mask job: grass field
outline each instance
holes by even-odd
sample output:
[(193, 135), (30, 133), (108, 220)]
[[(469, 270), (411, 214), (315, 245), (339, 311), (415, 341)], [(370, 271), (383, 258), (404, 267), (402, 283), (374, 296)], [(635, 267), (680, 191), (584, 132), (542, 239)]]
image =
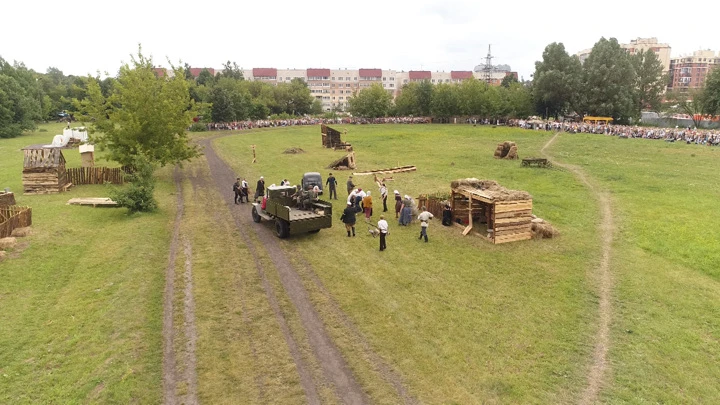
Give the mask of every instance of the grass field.
[[(404, 378), (412, 394), (424, 403), (575, 403), (585, 385), (597, 323), (597, 299), (592, 271), (600, 260), (597, 201), (568, 170), (524, 168), (516, 161), (500, 161), (492, 157), (497, 142), (517, 141), (521, 157), (537, 156), (551, 133), (501, 128), (442, 125), (339, 126), (355, 149), (359, 171), (413, 163), (419, 170), (395, 175), (387, 188), (411, 195), (449, 190), (450, 180), (467, 177), (494, 179), (509, 188), (531, 192), (535, 214), (551, 222), (561, 233), (558, 239), (494, 245), (434, 221), (429, 228), (430, 244), (418, 241), (419, 226), (398, 227), (391, 212), (388, 250), (382, 253), (359, 220), (357, 238), (347, 238), (339, 224), (316, 235), (282, 240), (283, 249), (312, 267), (327, 291), (322, 291), (307, 273), (301, 275), (319, 313), (333, 326), (333, 312), (325, 294), (329, 292), (378, 353)], [(103, 186), (81, 186), (57, 196), (18, 196), (19, 204), (33, 206), (34, 232), (10, 259), (0, 263), (0, 403), (161, 403), (161, 361), (162, 291), (176, 196), (169, 169), (160, 170), (157, 196), (161, 208), (157, 213), (127, 216), (124, 211), (63, 205), (71, 197), (107, 196)], [(698, 146), (590, 135), (562, 134), (547, 151), (558, 161), (578, 165), (611, 195), (616, 227), (611, 266), (614, 279), (609, 376), (601, 398), (606, 403), (711, 403), (720, 396), (720, 283), (720, 220), (712, 215), (720, 193), (716, 168), (720, 150)], [(182, 232), (191, 241), (198, 338), (198, 392), (203, 403), (242, 403), (261, 394), (287, 404), (304, 402), (290, 359), (257, 278), (242, 265), (248, 252), (216, 190), (201, 188), (185, 179), (186, 214)], [(268, 185), (286, 178), (297, 183), (305, 171), (329, 172), (325, 167), (342, 153), (321, 148), (319, 126), (241, 132), (215, 141), (218, 152), (252, 186), (261, 174)], [(328, 329), (364, 387), (376, 403), (397, 403), (394, 394), (369, 370), (360, 347), (340, 329)], [(0, 185), (19, 192), (23, 145), (49, 142), (61, 125), (17, 139), (0, 140)], [(346, 172), (337, 172), (340, 200), (335, 202), (336, 220), (344, 204)], [(201, 159), (185, 167), (191, 178), (208, 175)], [(355, 183), (379, 196), (370, 176), (354, 176)], [(76, 150), (65, 152), (69, 167), (80, 165)], [(267, 266), (268, 282), (281, 292), (278, 276)], [(282, 154), (290, 147), (304, 148), (305, 154)], [(281, 295), (279, 305), (292, 315), (291, 305)], [(256, 145), (257, 163), (253, 164), (250, 145)], [(380, 212), (376, 199), (375, 223)], [(291, 315), (290, 328), (298, 329)]]

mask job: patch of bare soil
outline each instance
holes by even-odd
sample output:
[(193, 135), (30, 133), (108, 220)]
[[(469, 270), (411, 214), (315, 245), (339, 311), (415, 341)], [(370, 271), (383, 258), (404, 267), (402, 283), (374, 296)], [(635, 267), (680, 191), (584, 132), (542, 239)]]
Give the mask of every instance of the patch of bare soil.
[[(268, 301), (276, 316), (293, 359), (308, 403), (316, 404), (321, 402), (318, 392), (325, 387), (331, 387), (341, 403), (348, 404), (364, 404), (370, 402), (339, 350), (329, 335), (322, 320), (314, 307), (298, 273), (281, 247), (279, 241), (268, 228), (255, 226), (249, 212), (251, 204), (239, 209), (234, 203), (232, 194), (223, 191), (228, 184), (232, 184), (235, 177), (230, 167), (220, 159), (212, 148), (211, 140), (203, 140), (204, 152), (215, 184), (231, 210), (241, 236), (245, 240), (261, 279)], [(323, 381), (315, 381), (308, 363), (302, 357), (297, 338), (293, 335), (278, 302), (277, 294), (265, 276), (265, 269), (261, 262), (258, 250), (250, 235), (256, 237), (262, 247), (268, 252), (275, 270), (278, 274), (285, 293), (296, 310), (315, 359), (322, 369)], [(272, 402), (272, 397), (267, 400)]]
[[(580, 400), (580, 404), (589, 404), (596, 403), (601, 389), (606, 381), (609, 367), (607, 357), (610, 344), (609, 329), (612, 317), (611, 294), (612, 296), (613, 279), (610, 265), (613, 236), (615, 229), (610, 198), (607, 191), (598, 188), (580, 167), (552, 161), (554, 165), (563, 167), (570, 171), (582, 181), (598, 200), (601, 217), (601, 224), (599, 230), (601, 237), (601, 260), (593, 275), (599, 299), (598, 316), (598, 327), (594, 339), (594, 345), (593, 356), (587, 378), (587, 384), (582, 393)], [(543, 146), (541, 152), (548, 160), (553, 160), (545, 151), (558, 137), (559, 132)]]

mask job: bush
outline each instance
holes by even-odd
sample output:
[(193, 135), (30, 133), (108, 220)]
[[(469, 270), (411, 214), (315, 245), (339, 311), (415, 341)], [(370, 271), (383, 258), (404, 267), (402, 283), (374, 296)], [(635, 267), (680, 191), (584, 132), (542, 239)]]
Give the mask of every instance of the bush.
[(192, 124), (189, 129), (190, 132), (202, 132), (207, 131), (207, 125), (199, 122), (196, 122)]
[(127, 175), (127, 179), (131, 182), (126, 188), (116, 188), (111, 191), (111, 198), (118, 203), (119, 206), (127, 208), (129, 213), (142, 212), (149, 212), (157, 209), (157, 203), (154, 197), (155, 180), (153, 176), (155, 165), (145, 158), (139, 157), (135, 157), (133, 164), (133, 173)]

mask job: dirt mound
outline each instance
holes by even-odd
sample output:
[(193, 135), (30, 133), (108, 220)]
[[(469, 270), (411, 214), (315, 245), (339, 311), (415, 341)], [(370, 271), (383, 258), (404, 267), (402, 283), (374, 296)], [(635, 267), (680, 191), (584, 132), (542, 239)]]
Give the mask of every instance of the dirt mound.
[(302, 149), (298, 147), (294, 147), (292, 148), (287, 149), (282, 153), (287, 154), (297, 154), (304, 153), (306, 152)]
[(485, 193), (491, 195), (495, 200), (500, 201), (528, 200), (533, 197), (528, 192), (519, 190), (513, 190), (507, 189), (493, 180), (481, 180), (474, 178), (467, 178), (453, 181), (451, 183), (451, 188), (464, 187), (474, 188), (481, 190)]

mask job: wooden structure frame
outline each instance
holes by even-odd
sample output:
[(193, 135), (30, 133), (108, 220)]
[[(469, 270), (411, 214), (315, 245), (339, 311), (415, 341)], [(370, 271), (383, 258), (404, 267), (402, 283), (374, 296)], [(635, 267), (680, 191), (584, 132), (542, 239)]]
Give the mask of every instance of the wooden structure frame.
[(349, 152), (348, 154), (330, 164), (327, 168), (338, 170), (351, 170), (356, 169), (355, 156), (354, 152)]
[(346, 143), (341, 140), (341, 133), (338, 131), (324, 124), (321, 125), (322, 141), (322, 145), (327, 148), (331, 148), (335, 149), (339, 148), (346, 149), (351, 146), (349, 143)]
[(72, 184), (67, 181), (66, 166), (66, 162), (60, 148), (46, 148), (41, 145), (23, 148), (24, 154), (24, 162), (22, 178), (23, 182), (24, 194), (41, 194), (58, 193), (67, 190)]
[(487, 225), (487, 235), (478, 234), (495, 244), (532, 239), (531, 223), (532, 217), (532, 199), (512, 200), (503, 200), (496, 198), (491, 192), (463, 185), (452, 188), (450, 202), (453, 214), (453, 222), (457, 224), (456, 218), (462, 220), (467, 219), (467, 226), (464, 226), (463, 235), (467, 235), (474, 228), (474, 218), (479, 218), (481, 223), (483, 219)]

